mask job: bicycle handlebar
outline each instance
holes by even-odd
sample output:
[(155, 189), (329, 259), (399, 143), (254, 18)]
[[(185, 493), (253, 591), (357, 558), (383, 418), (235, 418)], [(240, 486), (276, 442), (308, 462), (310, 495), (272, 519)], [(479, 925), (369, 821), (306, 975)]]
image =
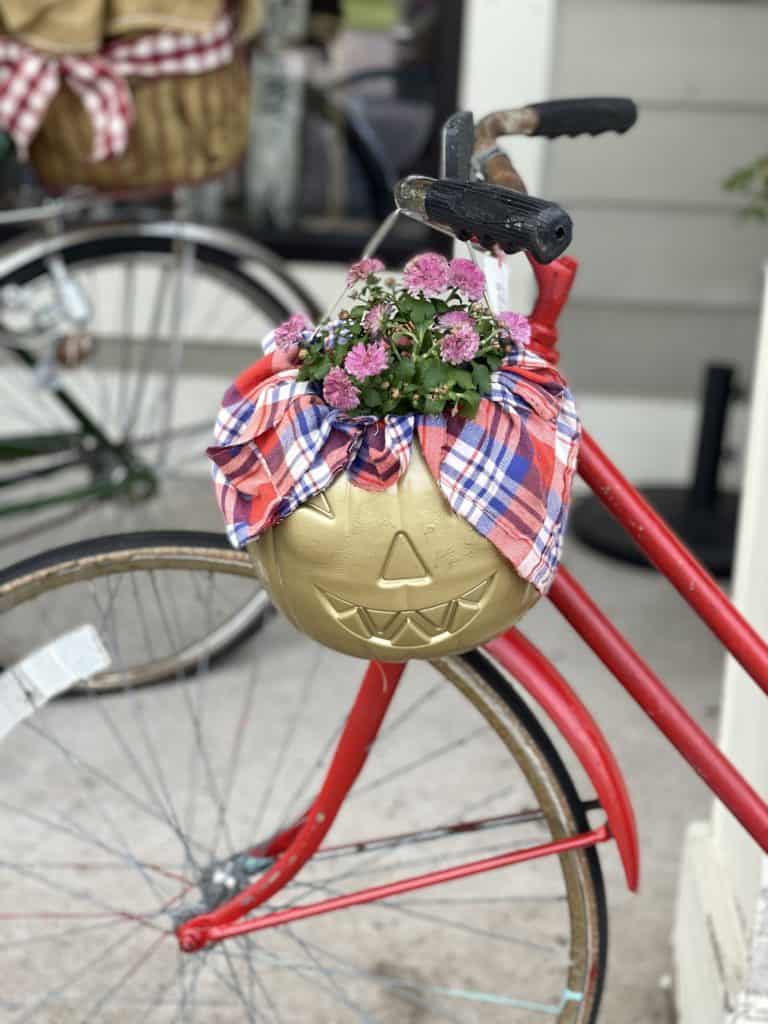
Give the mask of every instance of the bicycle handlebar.
[(399, 209), (439, 230), (463, 240), (470, 240), (486, 249), (494, 249), (498, 246), (509, 253), (527, 250), (541, 263), (548, 263), (561, 254), (570, 243), (572, 235), (572, 224), (569, 215), (556, 204), (496, 185), (482, 182), (466, 182), (450, 178), (436, 179), (412, 175), (398, 183), (395, 190), (395, 200)]
[[(442, 178), (438, 180), (413, 176), (400, 181), (394, 190), (398, 210), (437, 229), (488, 248), (499, 246), (509, 253), (526, 249), (540, 262), (550, 262), (562, 253), (571, 242), (572, 226), (569, 215), (557, 204), (527, 196), (525, 184), (507, 154), (496, 144), (499, 136), (520, 134), (553, 138), (564, 135), (597, 134), (607, 131), (626, 132), (634, 123), (638, 112), (632, 100), (614, 97), (596, 97), (550, 101), (492, 113), (482, 118), (474, 129), (472, 115), (461, 111), (448, 119), (444, 127), (441, 166)], [(472, 171), (486, 183), (469, 181)]]

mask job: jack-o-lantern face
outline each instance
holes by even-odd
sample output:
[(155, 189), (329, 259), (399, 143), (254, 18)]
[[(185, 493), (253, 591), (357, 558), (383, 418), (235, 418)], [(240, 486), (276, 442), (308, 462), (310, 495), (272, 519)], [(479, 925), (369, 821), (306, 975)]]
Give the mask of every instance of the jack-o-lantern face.
[(449, 508), (430, 473), (415, 443), (409, 468), (397, 485), (380, 492), (369, 492), (353, 486), (343, 473), (325, 493), (317, 496), (249, 547), (250, 554), (277, 607), (301, 630), (326, 645), (347, 654), (386, 661), (429, 658), (469, 649), (511, 626), (536, 602), (538, 591), (519, 577), (495, 547)]

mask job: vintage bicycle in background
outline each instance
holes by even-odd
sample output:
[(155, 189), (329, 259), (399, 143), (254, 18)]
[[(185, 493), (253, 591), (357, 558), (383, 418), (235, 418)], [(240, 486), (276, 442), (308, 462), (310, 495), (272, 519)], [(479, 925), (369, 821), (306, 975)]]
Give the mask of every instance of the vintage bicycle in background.
[[(3, 821), (0, 939), (6, 980), (1, 1002), (8, 1021), (71, 1020), (432, 1021), (473, 1022), (556, 1020), (563, 1024), (597, 1021), (607, 953), (607, 913), (597, 847), (615, 841), (630, 889), (639, 883), (639, 847), (630, 798), (607, 740), (560, 670), (516, 628), (468, 653), (408, 664), (371, 662), (360, 681), (360, 662), (331, 653), (274, 619), (236, 668), (154, 688), (122, 687), (125, 681), (159, 678), (189, 645), (191, 622), (220, 621), (222, 592), (230, 584), (257, 587), (248, 556), (224, 549), (221, 539), (170, 534), (108, 538), (42, 555), (0, 572), (0, 607), (13, 658), (24, 659), (41, 644), (87, 622), (95, 628), (113, 664), (78, 683), (79, 699), (48, 701), (56, 686), (28, 691), (23, 713), (8, 717), (0, 750), (0, 815)], [(481, 247), (531, 250), (540, 295), (532, 314), (532, 346), (547, 360), (557, 359), (557, 317), (566, 302), (577, 263), (561, 254), (569, 239), (568, 218), (555, 205), (520, 194), (521, 181), (494, 139), (503, 133), (554, 136), (628, 129), (636, 115), (630, 101), (592, 99), (538, 104), (481, 119), (471, 140), (471, 119), (459, 114), (446, 125), (443, 178), (405, 180), (396, 191), (401, 210)], [(768, 849), (768, 809), (566, 569), (561, 567), (549, 593), (552, 603), (764, 849)], [(586, 433), (580, 448), (579, 473), (706, 624), (768, 693), (768, 647)], [(592, 787), (582, 794), (530, 704), (540, 706)]]

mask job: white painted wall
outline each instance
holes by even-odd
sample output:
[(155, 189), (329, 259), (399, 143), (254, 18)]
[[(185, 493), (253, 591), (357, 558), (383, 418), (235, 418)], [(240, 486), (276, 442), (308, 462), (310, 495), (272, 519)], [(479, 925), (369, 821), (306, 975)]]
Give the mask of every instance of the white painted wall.
[[(732, 1024), (768, 1019), (768, 916), (765, 911), (768, 891), (758, 898), (768, 879), (761, 851), (744, 830), (720, 804), (714, 805), (711, 821), (693, 825), (687, 835), (675, 932), (677, 996), (681, 1024), (722, 1024), (724, 1011), (733, 1015)], [(765, 511), (768, 498), (768, 276), (766, 272), (764, 309), (757, 350), (752, 410), (749, 424), (733, 591), (734, 603), (761, 635), (768, 636), (768, 535), (765, 529)], [(725, 669), (719, 745), (764, 799), (768, 799), (768, 758), (766, 754), (768, 731), (768, 700), (734, 660), (728, 657)], [(752, 947), (751, 967), (746, 953)]]
[(559, 9), (552, 89), (553, 95), (629, 95), (639, 103), (639, 119), (628, 134), (556, 140), (549, 145), (546, 167), (546, 195), (563, 203), (575, 220), (572, 252), (582, 264), (564, 324), (564, 364), (576, 388), (615, 394), (693, 397), (698, 393), (701, 365), (708, 360), (734, 361), (746, 374), (751, 368), (761, 285), (759, 267), (768, 250), (768, 234), (762, 225), (745, 223), (735, 216), (740, 200), (721, 191), (723, 177), (764, 150), (768, 94), (768, 63), (764, 55), (768, 33), (768, 4), (761, 2), (678, 0), (564, 0)]

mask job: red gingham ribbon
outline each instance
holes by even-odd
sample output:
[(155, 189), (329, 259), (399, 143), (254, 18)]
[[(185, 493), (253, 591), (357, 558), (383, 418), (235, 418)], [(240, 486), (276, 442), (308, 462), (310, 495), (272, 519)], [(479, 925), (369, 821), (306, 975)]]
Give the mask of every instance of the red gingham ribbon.
[(86, 56), (56, 56), (46, 54), (8, 37), (0, 37), (0, 126), (12, 136), (20, 156), (24, 157), (63, 81), (79, 96), (90, 119), (93, 130), (92, 160), (97, 161), (120, 155), (125, 151), (134, 114), (131, 92), (126, 77), (131, 76), (151, 78), (169, 75), (191, 75), (213, 70), (232, 61), (235, 49), (233, 21), (226, 13), (203, 35), (173, 32), (157, 32), (126, 41), (116, 40), (108, 44), (100, 53)]

